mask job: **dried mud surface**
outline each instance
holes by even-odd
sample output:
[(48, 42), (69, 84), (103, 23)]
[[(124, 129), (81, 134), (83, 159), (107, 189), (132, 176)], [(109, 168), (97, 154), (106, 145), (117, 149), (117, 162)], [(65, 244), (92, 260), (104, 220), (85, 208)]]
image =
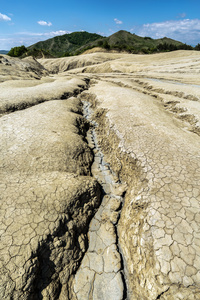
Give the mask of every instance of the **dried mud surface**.
[[(15, 67), (23, 62), (15, 61), (6, 66), (6, 56), (2, 56), (0, 89), (1, 129), (1, 229), (0, 259), (1, 267), (0, 294), (2, 299), (139, 299), (175, 299), (200, 299), (200, 151), (200, 53), (193, 51), (174, 51), (176, 52), (148, 55), (134, 55), (114, 53), (95, 53), (60, 59), (41, 59), (35, 63), (40, 70), (40, 79), (33, 78), (33, 67), (25, 72)], [(122, 205), (118, 200), (113, 201), (113, 194), (105, 196), (99, 211), (94, 215), (100, 203), (100, 190), (121, 183), (125, 188), (117, 197), (123, 195)], [(83, 114), (81, 101), (91, 103), (93, 111), (88, 122)], [(89, 122), (95, 126), (94, 144), (86, 140), (86, 133), (89, 128)], [(109, 166), (107, 170), (114, 175), (112, 181), (104, 169), (105, 177), (100, 173), (101, 165)]]

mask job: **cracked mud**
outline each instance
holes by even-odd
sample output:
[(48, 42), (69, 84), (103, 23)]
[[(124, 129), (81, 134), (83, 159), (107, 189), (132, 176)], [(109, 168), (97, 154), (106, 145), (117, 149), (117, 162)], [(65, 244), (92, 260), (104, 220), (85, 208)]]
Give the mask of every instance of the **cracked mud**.
[[(1, 56), (0, 73), (1, 152), (0, 255), (0, 299), (82, 299), (143, 299), (153, 300), (200, 299), (200, 139), (200, 90), (199, 86), (200, 54), (194, 51), (175, 51), (175, 52), (151, 55), (134, 55), (111, 53), (90, 54), (60, 59), (20, 60)], [(90, 124), (82, 114), (82, 100), (89, 102), (94, 112), (89, 121), (96, 127), (90, 128), (87, 142), (86, 134)], [(86, 107), (86, 117), (90, 109)]]
[[(90, 130), (88, 137), (89, 145), (93, 150), (95, 154), (94, 161), (92, 165), (92, 175), (96, 178), (103, 188), (103, 196), (101, 205), (90, 224), (88, 234), (89, 242), (88, 240), (89, 246), (78, 271), (75, 277), (74, 286), (74, 299), (112, 299), (119, 300), (124, 299), (125, 290), (122, 271), (122, 264), (121, 257), (117, 243), (117, 236), (115, 226), (118, 222), (119, 217), (123, 200), (122, 196), (127, 186), (119, 182), (115, 175), (111, 172), (109, 164), (105, 162), (103, 155), (99, 146), (97, 137), (95, 131), (97, 124), (93, 121), (92, 123), (94, 128)], [(89, 103), (85, 103), (85, 112), (86, 118), (90, 120), (92, 113)]]

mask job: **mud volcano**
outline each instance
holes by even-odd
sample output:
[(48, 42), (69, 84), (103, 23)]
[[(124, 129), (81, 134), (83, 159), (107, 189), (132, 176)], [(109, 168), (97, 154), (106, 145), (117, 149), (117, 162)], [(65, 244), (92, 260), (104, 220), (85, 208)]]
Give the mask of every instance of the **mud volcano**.
[(59, 59), (41, 59), (37, 61), (30, 58), (21, 60), (2, 55), (0, 66), (1, 179), (0, 228), (0, 299), (60, 299), (86, 300), (161, 299), (200, 299), (200, 136), (200, 81), (199, 77), (200, 53), (193, 51), (174, 51), (176, 52), (148, 55), (133, 55), (113, 53), (95, 53)]

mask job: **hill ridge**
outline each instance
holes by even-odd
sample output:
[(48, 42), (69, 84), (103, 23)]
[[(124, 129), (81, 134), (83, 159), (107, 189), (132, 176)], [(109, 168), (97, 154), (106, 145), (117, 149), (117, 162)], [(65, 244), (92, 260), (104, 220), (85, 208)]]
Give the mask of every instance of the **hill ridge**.
[(97, 47), (103, 48), (107, 50), (127, 51), (127, 52), (136, 54), (139, 53), (150, 53), (170, 51), (183, 49), (186, 50), (192, 50), (192, 47), (175, 40), (166, 37), (159, 39), (154, 39), (150, 37), (142, 37), (124, 30), (121, 30), (107, 37), (104, 37), (98, 34), (94, 33), (90, 33), (86, 31), (80, 32), (75, 32), (69, 33), (51, 38), (44, 41), (38, 42), (28, 47), (27, 50), (24, 54), (24, 56), (28, 55), (37, 56), (38, 51), (42, 51), (45, 53), (45, 57), (60, 57), (78, 55), (83, 53), (87, 50)]

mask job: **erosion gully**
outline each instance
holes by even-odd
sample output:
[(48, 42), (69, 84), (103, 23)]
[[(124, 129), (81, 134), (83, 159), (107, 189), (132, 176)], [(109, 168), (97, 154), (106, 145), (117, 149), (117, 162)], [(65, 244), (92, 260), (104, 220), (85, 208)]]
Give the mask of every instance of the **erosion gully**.
[(126, 189), (126, 185), (120, 182), (111, 169), (109, 164), (105, 160), (99, 145), (97, 135), (95, 129), (98, 125), (91, 117), (93, 113), (90, 102), (83, 101), (83, 114), (92, 126), (87, 135), (88, 144), (93, 149), (94, 155), (94, 162), (91, 169), (92, 174), (102, 186), (102, 200), (101, 205), (90, 224), (88, 235), (88, 249), (75, 276), (73, 291), (76, 299), (81, 300), (109, 300), (122, 300), (127, 299), (127, 293), (124, 274), (122, 257), (118, 243), (117, 224), (119, 220), (123, 202), (123, 196)]

